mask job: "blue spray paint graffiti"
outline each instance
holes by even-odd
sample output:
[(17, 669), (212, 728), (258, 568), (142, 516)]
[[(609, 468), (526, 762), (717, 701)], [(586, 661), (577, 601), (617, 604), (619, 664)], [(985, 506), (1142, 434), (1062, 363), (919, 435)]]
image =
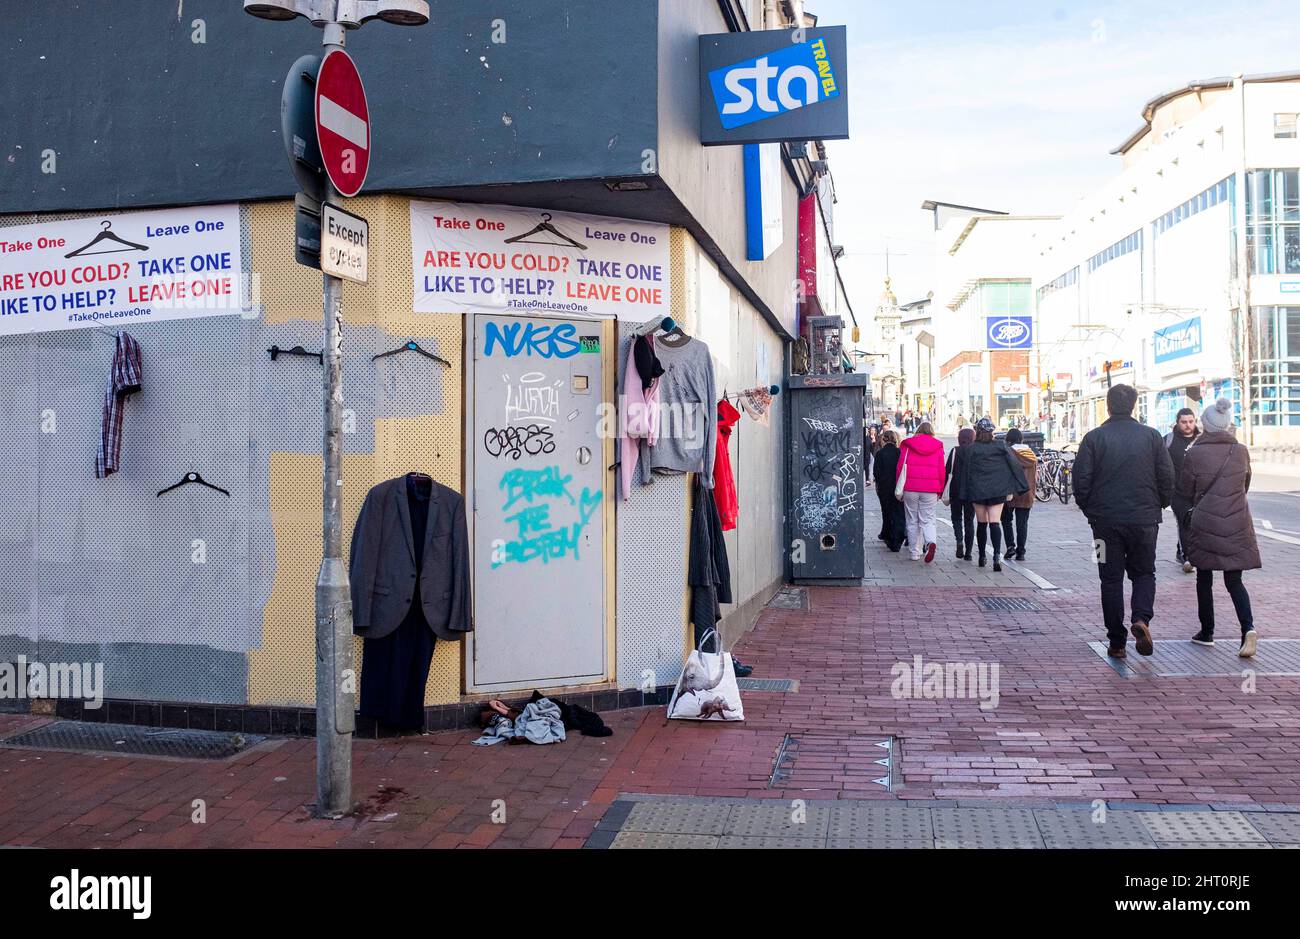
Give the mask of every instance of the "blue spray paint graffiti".
[[(516, 469), (504, 473), (498, 487), (507, 494), (501, 511), (508, 511), (521, 501), (527, 503), (513, 514), (506, 517), (505, 521), (517, 527), (517, 539), (493, 546), (492, 569), (507, 563), (524, 563), (539, 558), (547, 565), (551, 559), (579, 558), (580, 537), (600, 503), (604, 493), (593, 493), (585, 486), (577, 498), (570, 492), (568, 486), (573, 477), (563, 475), (557, 465), (538, 470)], [(557, 528), (552, 526), (550, 514), (552, 503), (546, 499), (578, 508), (578, 521)]]
[(582, 341), (577, 335), (577, 327), (572, 323), (550, 324), (529, 321), (501, 323), (487, 321), (484, 333), (484, 357), (491, 357), (498, 346), (506, 357), (513, 358), (522, 354), (546, 359), (555, 358), (565, 359), (578, 354), (582, 349)]

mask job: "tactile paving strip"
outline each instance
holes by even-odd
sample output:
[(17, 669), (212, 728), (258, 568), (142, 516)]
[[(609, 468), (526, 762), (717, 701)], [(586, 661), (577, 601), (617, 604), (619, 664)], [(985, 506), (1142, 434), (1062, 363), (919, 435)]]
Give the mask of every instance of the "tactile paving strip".
[(20, 733), (0, 741), (0, 747), (91, 751), (177, 758), (214, 760), (227, 758), (262, 742), (266, 737), (238, 733), (150, 728), (142, 726), (60, 721)]
[(831, 807), (828, 834), (831, 842), (860, 847), (931, 846), (933, 835), (930, 813), (899, 805), (884, 805), (838, 804)]
[(718, 846), (719, 838), (715, 836), (686, 834), (672, 834), (630, 831), (622, 831), (614, 839), (610, 847), (614, 849), (712, 849)]
[(1237, 843), (1266, 842), (1265, 836), (1240, 812), (1210, 812), (1190, 811), (1177, 812), (1141, 813), (1142, 821), (1156, 842), (1196, 842), (1198, 846), (1207, 846), (1211, 842)]
[(1025, 808), (936, 808), (931, 812), (936, 848), (1043, 848), (1045, 844), (1032, 810)]
[(1248, 670), (1259, 676), (1285, 677), (1300, 676), (1300, 639), (1260, 639), (1255, 657), (1244, 659), (1237, 656), (1238, 638), (1235, 634), (1218, 639), (1213, 647), (1200, 646), (1185, 640), (1155, 640), (1153, 656), (1146, 657), (1137, 655), (1130, 641), (1126, 659), (1116, 660), (1109, 657), (1105, 642), (1091, 641), (1088, 646), (1122, 677), (1238, 677)]
[(825, 806), (807, 804), (796, 808), (786, 802), (764, 803), (733, 805), (724, 834), (735, 836), (769, 838), (826, 838), (831, 811)]
[(731, 807), (727, 804), (671, 802), (643, 802), (635, 805), (622, 827), (623, 832), (651, 832), (665, 834), (722, 835), (726, 829)]
[(1103, 821), (1096, 821), (1093, 812), (1083, 810), (1064, 812), (1052, 810), (1035, 810), (1034, 815), (1047, 848), (1155, 848), (1155, 840), (1135, 813), (1116, 811), (1106, 813)]
[(1247, 821), (1273, 843), (1282, 843), (1300, 845), (1300, 813), (1249, 813), (1243, 813)]

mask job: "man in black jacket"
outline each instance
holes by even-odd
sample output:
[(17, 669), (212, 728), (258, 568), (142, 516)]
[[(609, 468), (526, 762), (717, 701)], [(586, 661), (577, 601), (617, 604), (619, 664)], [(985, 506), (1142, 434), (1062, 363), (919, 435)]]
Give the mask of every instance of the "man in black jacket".
[(1124, 658), (1127, 635), (1123, 622), (1124, 606), (1123, 580), (1126, 573), (1132, 582), (1131, 629), (1139, 655), (1152, 655), (1153, 647), (1149, 626), (1154, 606), (1156, 545), (1163, 509), (1171, 504), (1175, 481), (1170, 455), (1159, 432), (1136, 421), (1132, 415), (1138, 394), (1133, 387), (1121, 383), (1110, 388), (1106, 397), (1110, 419), (1084, 436), (1071, 472), (1077, 503), (1089, 520), (1094, 536), (1094, 555), (1099, 567), (1103, 615), (1109, 641), (1109, 656)]

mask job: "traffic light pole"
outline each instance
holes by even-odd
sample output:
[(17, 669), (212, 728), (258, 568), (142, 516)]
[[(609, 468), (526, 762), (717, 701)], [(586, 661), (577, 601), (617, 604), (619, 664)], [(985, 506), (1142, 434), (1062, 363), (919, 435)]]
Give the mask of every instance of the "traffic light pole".
[[(324, 328), (323, 361), (323, 553), (315, 594), (316, 643), (317, 765), (317, 816), (339, 817), (351, 810), (352, 737), (355, 726), (355, 674), (352, 632), (353, 621), (348, 574), (342, 555), (342, 307), (342, 279), (323, 273), (323, 310)], [(336, 22), (324, 25), (323, 42), (326, 54), (344, 46), (344, 28)], [(335, 202), (339, 195), (327, 179), (325, 189), (326, 202)]]

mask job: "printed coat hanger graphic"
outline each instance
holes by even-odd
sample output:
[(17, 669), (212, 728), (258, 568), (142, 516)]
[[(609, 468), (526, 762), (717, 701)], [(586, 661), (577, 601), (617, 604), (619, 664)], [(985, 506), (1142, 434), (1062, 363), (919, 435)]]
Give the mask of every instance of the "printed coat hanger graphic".
[(557, 242), (546, 240), (534, 240), (533, 236), (543, 233), (548, 233), (562, 240), (558, 246), (574, 247), (580, 250), (587, 251), (587, 246), (566, 235), (551, 224), (552, 214), (544, 212), (541, 213), (542, 221), (528, 232), (505, 239), (505, 243), (509, 244), (520, 243), (550, 245), (557, 247)]
[(195, 484), (207, 487), (223, 494), (229, 497), (231, 493), (226, 489), (208, 482), (196, 471), (192, 470), (184, 475), (180, 481), (156, 493), (159, 497), (164, 494), (189, 484)]
[[(149, 247), (125, 240), (112, 232), (110, 219), (101, 221), (102, 229), (90, 242), (66, 254), (65, 258), (100, 255), (133, 251), (148, 251)], [(91, 250), (102, 243), (106, 243), (110, 246), (103, 249)]]
[(297, 356), (311, 358), (315, 358), (323, 364), (323, 352), (311, 352), (305, 349), (302, 345), (297, 345), (290, 349), (281, 348), (277, 345), (274, 345), (267, 350), (272, 361), (276, 361), (279, 355)]
[(438, 362), (448, 368), (452, 368), (451, 363), (439, 356), (422, 348), (415, 340), (409, 340), (403, 345), (389, 351), (377, 354), (372, 357), (372, 361), (387, 357), (394, 356), (407, 351), (415, 352), (423, 356)]

